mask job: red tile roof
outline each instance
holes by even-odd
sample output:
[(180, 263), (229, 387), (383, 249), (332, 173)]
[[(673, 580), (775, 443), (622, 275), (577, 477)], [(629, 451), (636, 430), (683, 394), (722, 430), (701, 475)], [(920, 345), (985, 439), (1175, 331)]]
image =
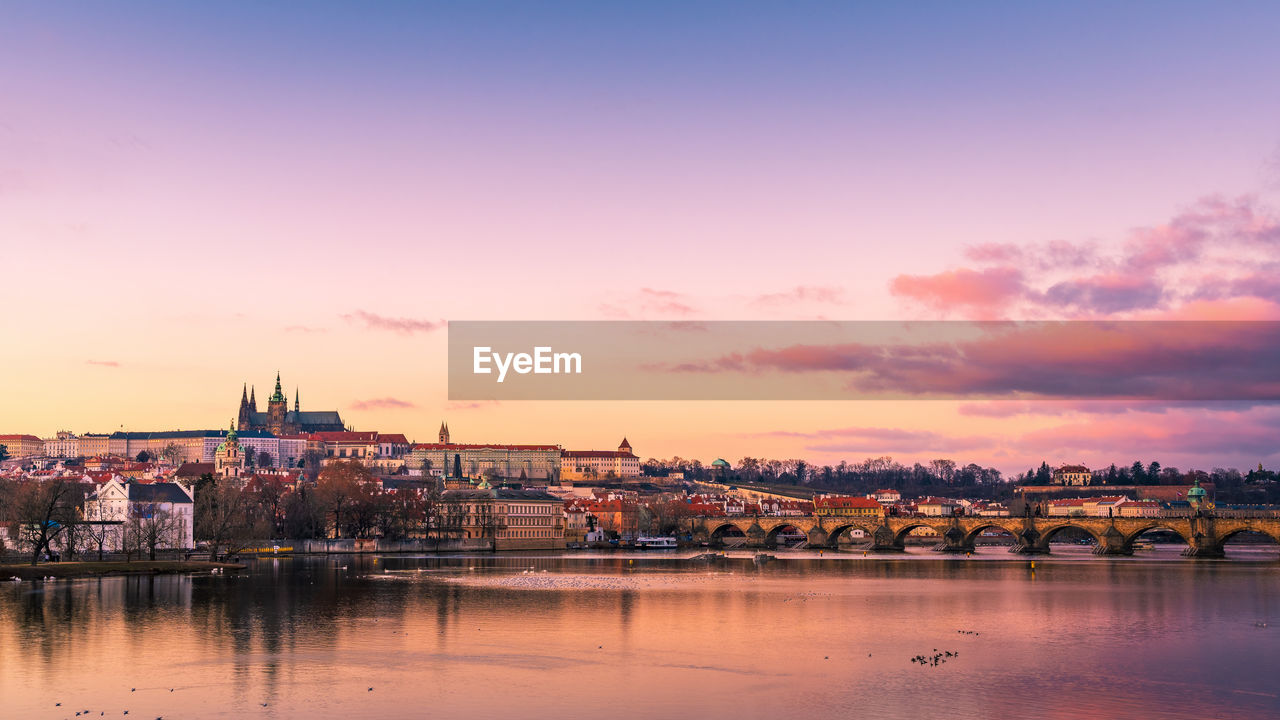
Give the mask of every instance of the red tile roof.
[(187, 462), (179, 466), (175, 472), (176, 477), (198, 477), (204, 474), (212, 474), (215, 469), (215, 463)]
[(412, 446), (416, 450), (441, 450), (494, 449), (500, 450), (527, 451), (549, 451), (560, 450), (559, 445), (520, 445), (486, 444), (438, 443), (419, 443)]
[(630, 458), (639, 458), (631, 452), (619, 451), (597, 451), (593, 450), (587, 451), (566, 451), (561, 454), (565, 457), (570, 458), (613, 458), (617, 457)]
[(880, 509), (881, 505), (877, 501), (863, 497), (841, 496), (820, 496), (814, 500), (815, 507), (820, 508), (834, 509), (839, 508), (864, 509)]
[(374, 431), (361, 432), (351, 431), (324, 431), (310, 434), (309, 440), (321, 442), (331, 442), (335, 443), (348, 442), (369, 443), (376, 442), (378, 433)]

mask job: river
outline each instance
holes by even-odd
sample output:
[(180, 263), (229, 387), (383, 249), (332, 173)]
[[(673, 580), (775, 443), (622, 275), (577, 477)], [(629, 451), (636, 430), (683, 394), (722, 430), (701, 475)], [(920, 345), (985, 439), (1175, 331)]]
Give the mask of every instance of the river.
[(1233, 550), (1229, 561), (1184, 560), (1169, 546), (1132, 558), (1093, 558), (1086, 548), (1063, 547), (1047, 558), (1018, 558), (995, 546), (967, 558), (944, 557), (923, 549), (887, 559), (851, 553), (778, 552), (774, 561), (756, 563), (748, 552), (708, 561), (690, 561), (688, 552), (451, 556), (314, 556), (257, 559), (243, 575), (128, 577), (0, 584), (0, 718), (122, 717), (139, 718), (545, 718), (549, 719), (680, 718), (1245, 718), (1280, 717), (1280, 562), (1273, 548)]

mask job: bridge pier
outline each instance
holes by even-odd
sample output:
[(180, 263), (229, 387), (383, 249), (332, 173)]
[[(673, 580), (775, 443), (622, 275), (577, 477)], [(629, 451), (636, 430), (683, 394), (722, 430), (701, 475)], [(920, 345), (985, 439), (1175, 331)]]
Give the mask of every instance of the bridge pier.
[(975, 549), (975, 543), (971, 540), (967, 540), (967, 535), (958, 525), (954, 525), (942, 534), (942, 541), (933, 548), (934, 552), (953, 553), (972, 553)]
[(877, 553), (895, 553), (906, 552), (905, 543), (899, 540), (897, 535), (891, 528), (886, 525), (882, 525), (875, 530), (872, 539), (872, 543), (868, 550)]
[(1009, 548), (1009, 553), (1028, 555), (1049, 555), (1049, 549), (1047, 538), (1041, 536), (1034, 526), (1034, 520), (1029, 520), (1021, 532), (1015, 535), (1015, 543)]
[(1133, 552), (1132, 544), (1127, 542), (1124, 535), (1113, 525), (1103, 533), (1101, 541), (1094, 547), (1093, 554), (1098, 555), (1123, 556), (1131, 556)]
[(1219, 559), (1227, 557), (1222, 543), (1215, 537), (1198, 534), (1192, 537), (1191, 541), (1181, 554), (1185, 557), (1209, 559)]

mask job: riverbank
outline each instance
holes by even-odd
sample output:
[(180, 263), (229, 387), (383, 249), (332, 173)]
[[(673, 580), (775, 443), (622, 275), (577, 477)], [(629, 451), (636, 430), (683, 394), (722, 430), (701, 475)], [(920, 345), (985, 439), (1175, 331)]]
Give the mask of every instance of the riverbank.
[(192, 573), (209, 573), (215, 570), (226, 572), (238, 572), (246, 568), (244, 564), (197, 561), (140, 561), (130, 562), (72, 562), (42, 563), (35, 566), (28, 564), (0, 564), (0, 582), (15, 577), (25, 580), (36, 580), (48, 577), (62, 578), (74, 578), (131, 575), (146, 575)]

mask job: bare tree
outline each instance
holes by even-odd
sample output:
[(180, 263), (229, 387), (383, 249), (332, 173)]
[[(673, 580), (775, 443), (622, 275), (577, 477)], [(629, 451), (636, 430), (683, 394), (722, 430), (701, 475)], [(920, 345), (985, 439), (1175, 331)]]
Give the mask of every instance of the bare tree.
[(174, 442), (170, 442), (159, 452), (160, 456), (170, 464), (177, 465), (179, 461), (185, 454), (180, 446)]
[(304, 451), (301, 463), (304, 477), (311, 482), (317, 482), (319, 476), (324, 465), (325, 455), (321, 450), (309, 449)]
[(62, 533), (69, 523), (77, 522), (76, 499), (83, 500), (83, 494), (75, 484), (59, 478), (45, 481), (30, 481), (20, 486), (16, 499), (14, 514), (22, 542), (32, 547), (31, 566), (37, 564), (41, 554), (49, 548), (51, 542)]
[(196, 496), (196, 506), (194, 512), (194, 531), (195, 537), (208, 543), (210, 559), (216, 560), (220, 549), (224, 547), (230, 552), (236, 552), (243, 548), (252, 530), (250, 495), (232, 482), (216, 482)]
[(372, 474), (359, 462), (353, 460), (332, 462), (321, 472), (315, 488), (316, 496), (332, 515), (335, 537), (341, 537), (344, 529), (350, 529), (353, 535), (360, 535), (372, 525), (364, 525), (369, 520), (368, 505), (371, 499), (371, 485), (375, 482)]
[(122, 525), (120, 521), (106, 521), (100, 519), (85, 521), (82, 526), (84, 534), (90, 546), (96, 548), (97, 559), (101, 562), (104, 558), (105, 550), (111, 539), (119, 533)]
[(137, 529), (139, 534), (138, 543), (141, 549), (146, 549), (149, 560), (156, 560), (157, 550), (166, 544), (172, 545), (172, 537), (177, 526), (177, 520), (169, 511), (154, 503), (135, 505), (134, 516), (138, 520)]

